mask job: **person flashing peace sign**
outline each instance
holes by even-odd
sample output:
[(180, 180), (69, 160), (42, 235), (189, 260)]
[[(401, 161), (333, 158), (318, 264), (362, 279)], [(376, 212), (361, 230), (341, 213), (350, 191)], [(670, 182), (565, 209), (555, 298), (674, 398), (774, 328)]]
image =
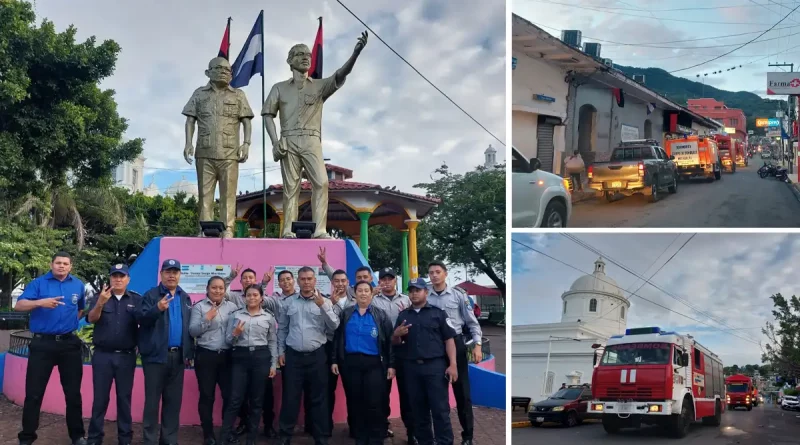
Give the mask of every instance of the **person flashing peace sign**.
[[(162, 264), (159, 285), (144, 294), (137, 314), (140, 326), (138, 342), (145, 380), (145, 403), (143, 415), (143, 437), (145, 445), (156, 445), (160, 443), (178, 443), (179, 417), (182, 403), (184, 371), (194, 358), (194, 342), (189, 332), (192, 303), (189, 296), (179, 285), (181, 274), (181, 266), (179, 260), (167, 259)], [(159, 403), (161, 403), (161, 423), (159, 440)]]

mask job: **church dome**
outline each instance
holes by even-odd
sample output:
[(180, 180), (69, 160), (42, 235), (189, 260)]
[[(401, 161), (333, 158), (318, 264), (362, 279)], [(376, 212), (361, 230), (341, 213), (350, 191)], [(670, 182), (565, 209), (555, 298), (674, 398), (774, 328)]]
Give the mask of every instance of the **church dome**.
[(183, 192), (189, 197), (193, 196), (196, 197), (198, 196), (198, 188), (196, 183), (189, 182), (184, 175), (181, 180), (174, 183), (167, 188), (165, 194), (168, 196), (173, 196), (180, 192)]
[(625, 298), (621, 289), (613, 278), (608, 277), (605, 273), (605, 263), (601, 257), (595, 263), (594, 273), (590, 275), (585, 275), (577, 279), (570, 288), (569, 292), (596, 293), (603, 293), (615, 295), (621, 298)]
[(152, 182), (151, 182), (149, 186), (148, 186), (143, 190), (143, 194), (146, 196), (150, 197), (154, 197), (158, 195), (159, 194), (159, 190), (157, 186)]

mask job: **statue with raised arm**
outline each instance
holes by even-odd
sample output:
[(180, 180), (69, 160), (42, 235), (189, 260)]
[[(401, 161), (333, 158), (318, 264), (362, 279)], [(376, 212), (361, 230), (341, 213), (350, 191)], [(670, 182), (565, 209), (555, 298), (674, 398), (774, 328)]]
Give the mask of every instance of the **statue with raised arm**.
[[(229, 86), (232, 76), (229, 61), (222, 57), (216, 57), (210, 61), (205, 73), (210, 79), (208, 84), (195, 90), (182, 112), (186, 116), (184, 157), (187, 163), (192, 164), (192, 156), (196, 158), (199, 199), (199, 221), (214, 221), (215, 188), (219, 182), (220, 219), (225, 226), (224, 238), (232, 237), (236, 212), (236, 197), (238, 186), (239, 164), (246, 162), (249, 156), (252, 129), (251, 122), (254, 115), (243, 91)], [(240, 145), (240, 123), (243, 127), (244, 139)], [(193, 143), (196, 123), (197, 131), (196, 151)]]
[[(280, 163), (283, 182), (283, 207), (284, 217), (282, 238), (296, 238), (290, 228), (297, 219), (299, 206), (299, 194), (302, 180), (301, 171), (304, 170), (312, 188), (312, 219), (316, 225), (313, 238), (330, 238), (327, 232), (328, 183), (321, 143), (321, 119), (324, 102), (342, 86), (367, 42), (368, 34), (364, 31), (359, 38), (352, 55), (343, 66), (330, 77), (315, 80), (308, 77), (311, 61), (311, 52), (308, 46), (299, 43), (289, 50), (287, 61), (293, 74), (291, 79), (274, 84), (262, 108), (266, 130), (272, 143), (274, 160)], [(277, 135), (274, 120), (276, 116), (280, 118), (281, 135)]]

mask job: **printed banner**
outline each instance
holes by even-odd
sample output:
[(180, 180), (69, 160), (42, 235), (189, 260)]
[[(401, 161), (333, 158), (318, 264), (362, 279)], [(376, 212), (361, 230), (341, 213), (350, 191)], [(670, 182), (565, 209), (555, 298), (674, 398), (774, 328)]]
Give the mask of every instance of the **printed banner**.
[[(299, 290), (298, 270), (304, 266), (275, 266), (275, 270), (273, 278), (273, 292), (279, 292), (281, 291), (278, 278), (280, 272), (286, 270), (290, 271), (294, 276), (296, 284), (296, 290)], [(323, 267), (312, 267), (316, 272), (316, 288), (323, 294), (329, 294), (331, 290), (331, 281), (325, 273)]]
[(181, 264), (181, 270), (180, 287), (186, 292), (190, 294), (200, 294), (205, 295), (208, 281), (213, 276), (227, 277), (231, 271), (231, 265), (197, 264)]

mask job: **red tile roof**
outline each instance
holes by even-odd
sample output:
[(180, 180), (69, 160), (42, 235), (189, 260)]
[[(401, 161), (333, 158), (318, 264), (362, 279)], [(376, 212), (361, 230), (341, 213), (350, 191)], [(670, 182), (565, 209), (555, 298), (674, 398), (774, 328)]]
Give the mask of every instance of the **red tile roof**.
[(461, 283), (456, 286), (464, 290), (468, 295), (477, 296), (502, 296), (501, 292), (497, 289), (490, 288), (468, 281), (464, 281), (466, 282)]
[[(352, 181), (342, 181), (334, 180), (329, 182), (329, 191), (353, 191), (357, 190), (370, 191), (379, 191), (385, 193), (428, 202), (435, 204), (442, 202), (438, 199), (404, 192), (397, 190), (391, 190), (376, 184), (365, 183)], [(311, 190), (311, 183), (304, 180), (301, 184), (301, 190)], [(268, 187), (267, 191), (284, 189), (282, 184), (275, 184)], [(252, 192), (255, 194), (260, 194), (260, 192)]]

